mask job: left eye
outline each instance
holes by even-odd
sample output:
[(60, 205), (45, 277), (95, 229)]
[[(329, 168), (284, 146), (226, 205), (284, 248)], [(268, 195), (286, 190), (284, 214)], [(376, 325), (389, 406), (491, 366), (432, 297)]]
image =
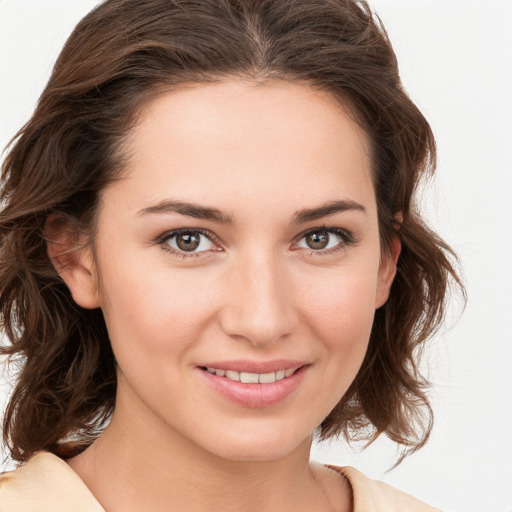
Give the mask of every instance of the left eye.
[(344, 241), (342, 235), (328, 230), (320, 230), (308, 233), (299, 240), (297, 246), (301, 248), (310, 249), (318, 251), (331, 249), (337, 246)]
[(172, 234), (165, 238), (164, 242), (173, 249), (180, 252), (200, 252), (212, 250), (215, 246), (211, 240), (204, 234), (198, 231), (184, 231)]

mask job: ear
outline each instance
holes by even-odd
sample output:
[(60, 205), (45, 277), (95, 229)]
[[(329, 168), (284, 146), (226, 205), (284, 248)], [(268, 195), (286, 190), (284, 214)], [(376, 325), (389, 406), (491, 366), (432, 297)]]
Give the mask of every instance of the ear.
[(381, 256), (381, 260), (378, 273), (378, 279), (375, 309), (377, 309), (384, 305), (388, 298), (392, 284), (396, 274), (398, 260), (401, 250), (401, 243), (398, 235), (394, 235), (390, 242), (389, 247)]
[(83, 308), (92, 309), (100, 307), (100, 303), (97, 282), (97, 277), (92, 249), (84, 233), (79, 233), (63, 215), (53, 214), (48, 217), (45, 224), (44, 233), (47, 243), (47, 253), (54, 267), (68, 287), (76, 303)]

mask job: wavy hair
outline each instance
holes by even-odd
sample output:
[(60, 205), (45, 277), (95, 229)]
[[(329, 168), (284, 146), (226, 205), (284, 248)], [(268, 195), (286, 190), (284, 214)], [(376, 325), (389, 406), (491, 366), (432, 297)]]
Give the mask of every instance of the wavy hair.
[(115, 407), (116, 364), (101, 311), (80, 308), (48, 258), (44, 227), (48, 216), (57, 213), (71, 229), (93, 234), (99, 192), (123, 172), (123, 142), (145, 104), (157, 95), (188, 83), (206, 83), (237, 77), (261, 81), (280, 79), (325, 89), (346, 107), (367, 136), (371, 146), (373, 180), (377, 199), (380, 235), (384, 252), (397, 232), (403, 246), (388, 302), (377, 310), (366, 357), (351, 387), (317, 430), (321, 439), (343, 434), (348, 440), (364, 438), (370, 441), (384, 433), (410, 453), (426, 442), (432, 425), (432, 411), (426, 395), (427, 382), (418, 371), (418, 354), (442, 322), (450, 281), (462, 286), (455, 267), (456, 257), (449, 247), (424, 223), (414, 199), (419, 182), (433, 172), (435, 165), (435, 141), (428, 122), (403, 90), (393, 49), (380, 21), (365, 1), (341, 0), (105, 0), (78, 24), (63, 49), (32, 116), (11, 142), (2, 169), (0, 229), (0, 320), (9, 341), (0, 351), (19, 363), (19, 373), (4, 419), (3, 436), (14, 460), (23, 461), (39, 450), (48, 450), (65, 457), (79, 453), (97, 437)]

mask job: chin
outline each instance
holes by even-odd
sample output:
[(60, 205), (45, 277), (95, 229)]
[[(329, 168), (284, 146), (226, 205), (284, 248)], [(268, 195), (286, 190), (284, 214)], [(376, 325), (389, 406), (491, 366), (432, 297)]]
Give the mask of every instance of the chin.
[(222, 436), (222, 440), (218, 440), (211, 444), (212, 439), (210, 439), (210, 443), (209, 451), (222, 458), (228, 460), (240, 462), (259, 461), (271, 461), (281, 459), (286, 457), (295, 451), (304, 449), (308, 454), (311, 443), (312, 435), (299, 436), (296, 431), (292, 436), (293, 430), (287, 429), (280, 432), (270, 428), (266, 429), (262, 427), (251, 435), (247, 432), (240, 436), (241, 432), (232, 432)]

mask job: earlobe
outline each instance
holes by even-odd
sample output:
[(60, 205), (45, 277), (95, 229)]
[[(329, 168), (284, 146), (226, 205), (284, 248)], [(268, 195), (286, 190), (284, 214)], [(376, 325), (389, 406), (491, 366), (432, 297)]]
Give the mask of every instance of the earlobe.
[(390, 242), (389, 246), (389, 250), (382, 255), (379, 270), (378, 281), (378, 285), (376, 297), (376, 309), (377, 309), (384, 305), (389, 296), (390, 290), (397, 271), (397, 264), (401, 250), (401, 242), (399, 236), (395, 235)]
[(44, 231), (47, 244), (47, 253), (54, 267), (68, 287), (76, 303), (83, 308), (92, 309), (100, 307), (96, 273), (92, 248), (86, 243), (84, 235), (80, 235), (63, 217), (56, 214), (47, 218)]

